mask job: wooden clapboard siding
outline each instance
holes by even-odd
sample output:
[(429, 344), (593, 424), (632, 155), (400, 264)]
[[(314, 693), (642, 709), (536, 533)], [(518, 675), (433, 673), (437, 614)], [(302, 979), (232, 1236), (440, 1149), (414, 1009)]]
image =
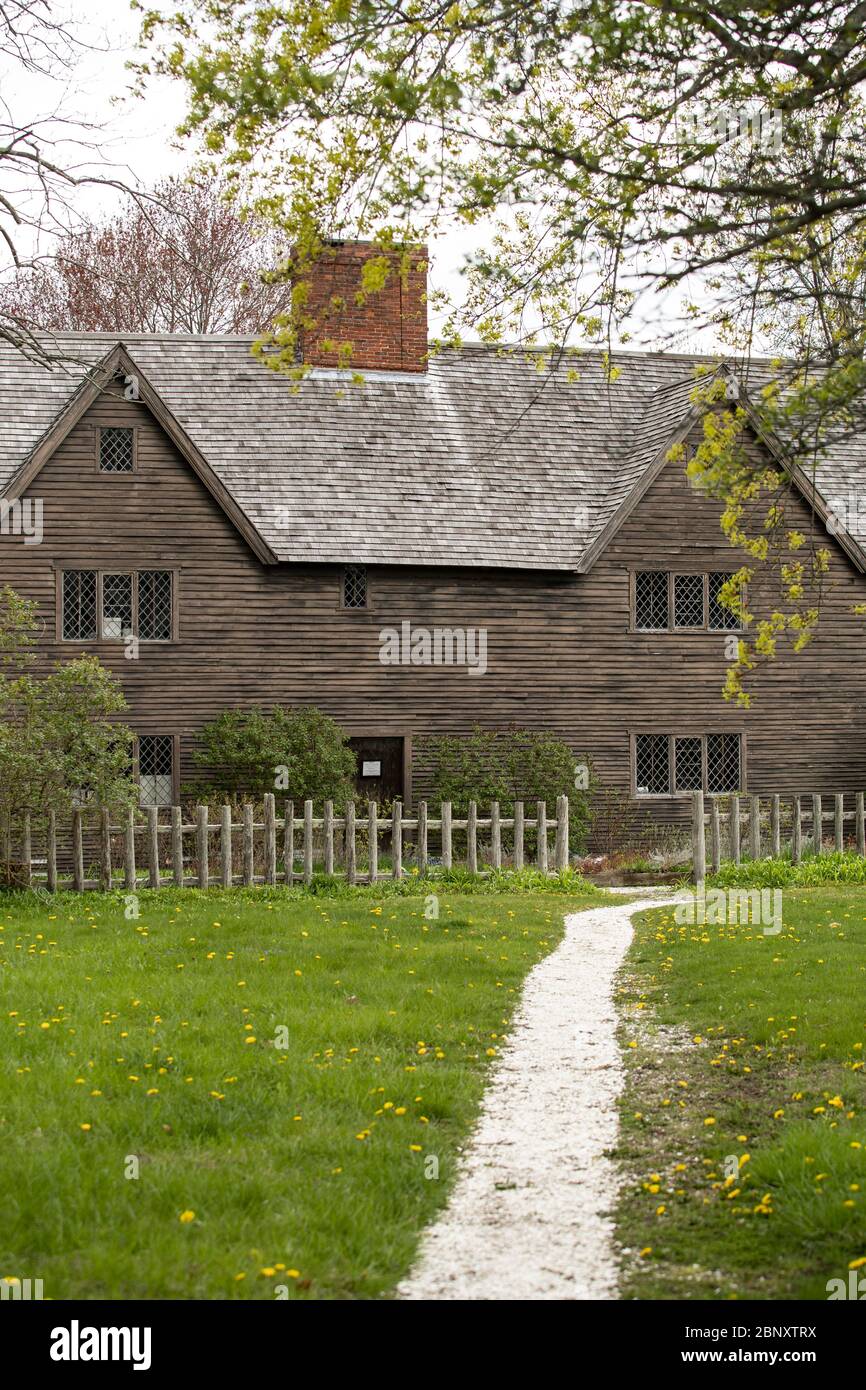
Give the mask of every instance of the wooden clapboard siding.
[[(38, 601), (46, 629), (39, 647), (47, 660), (73, 655), (77, 646), (56, 641), (56, 570), (65, 567), (168, 567), (177, 571), (179, 630), (172, 644), (142, 644), (138, 661), (125, 660), (121, 643), (88, 644), (123, 681), (135, 730), (180, 735), (182, 779), (191, 777), (194, 736), (203, 723), (229, 706), (314, 703), (337, 718), (349, 733), (412, 736), (417, 796), (429, 789), (423, 746), (424, 735), (514, 725), (555, 731), (579, 754), (589, 753), (601, 780), (626, 789), (630, 786), (630, 735), (637, 731), (742, 732), (747, 738), (748, 791), (795, 793), (853, 791), (865, 785), (863, 621), (850, 613), (852, 602), (866, 600), (866, 581), (831, 539), (831, 582), (818, 639), (798, 657), (782, 657), (761, 676), (753, 710), (745, 712), (723, 703), (724, 637), (720, 634), (649, 634), (630, 631), (629, 574), (635, 568), (706, 570), (735, 568), (738, 561), (719, 532), (718, 507), (689, 486), (679, 464), (667, 465), (589, 573), (582, 576), (508, 571), (381, 567), (370, 572), (371, 609), (350, 613), (340, 608), (340, 570), (334, 566), (263, 564), (141, 403), (103, 396), (71, 431), (26, 494), (43, 499), (45, 536), (42, 546), (25, 546), (19, 537), (0, 537), (4, 581)], [(488, 673), (477, 677), (460, 668), (383, 666), (379, 661), (379, 631), (405, 620), (428, 627), (484, 627), (488, 634)], [(105, 477), (96, 471), (96, 429), (103, 423), (134, 423), (138, 429), (136, 474)], [(645, 801), (653, 817), (687, 822), (691, 801), (686, 797)], [(808, 528), (808, 508), (795, 500), (791, 516)], [(255, 471), (256, 459), (240, 453), (239, 465)]]

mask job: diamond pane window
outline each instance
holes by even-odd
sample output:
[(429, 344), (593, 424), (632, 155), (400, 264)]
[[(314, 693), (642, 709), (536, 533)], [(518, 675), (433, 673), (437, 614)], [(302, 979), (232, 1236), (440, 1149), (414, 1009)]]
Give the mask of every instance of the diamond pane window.
[(667, 630), (669, 624), (668, 613), (668, 577), (665, 571), (638, 571), (635, 575), (635, 624), (638, 629), (647, 630)]
[(129, 473), (134, 471), (134, 432), (132, 428), (124, 427), (106, 427), (99, 430), (99, 471), (107, 473)]
[(173, 788), (173, 739), (171, 735), (141, 735), (138, 739), (140, 806), (167, 806), (172, 804)]
[(722, 606), (719, 600), (719, 594), (724, 583), (729, 580), (730, 575), (722, 572), (714, 572), (709, 574), (709, 594), (708, 625), (711, 630), (739, 630), (742, 625), (738, 616), (729, 609)]
[(636, 740), (636, 790), (639, 795), (661, 795), (668, 794), (670, 790), (669, 773), (669, 741), (667, 735), (637, 735)]
[(138, 636), (142, 641), (169, 641), (172, 637), (172, 575), (170, 571), (141, 571), (138, 577)]
[(700, 790), (703, 786), (702, 757), (702, 739), (698, 737), (675, 738), (675, 786), (677, 791)]
[(713, 734), (707, 736), (707, 790), (711, 793), (735, 792), (740, 790), (740, 734)]
[(367, 572), (365, 567), (359, 566), (346, 567), (343, 576), (343, 607), (353, 609), (362, 609), (367, 607)]
[(133, 576), (129, 574), (104, 574), (102, 581), (102, 637), (109, 639), (124, 639), (132, 634), (133, 614)]
[(678, 628), (695, 628), (704, 626), (704, 576), (700, 574), (692, 575), (675, 575), (674, 580), (674, 625)]
[(97, 636), (97, 572), (93, 570), (64, 571), (62, 583), (62, 636), (64, 640), (95, 640)]

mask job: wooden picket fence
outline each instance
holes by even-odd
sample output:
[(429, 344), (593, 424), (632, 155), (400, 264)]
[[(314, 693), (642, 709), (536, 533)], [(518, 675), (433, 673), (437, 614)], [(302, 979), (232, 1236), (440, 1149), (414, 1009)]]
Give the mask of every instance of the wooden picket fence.
[[(384, 877), (404, 878), (404, 837), (412, 835), (415, 869), (420, 876), (428, 873), (430, 866), (429, 842), (431, 832), (437, 832), (442, 849), (438, 861), (446, 871), (455, 866), (454, 832), (466, 832), (465, 867), (470, 874), (479, 874), (479, 833), (489, 832), (489, 868), (500, 869), (503, 861), (502, 833), (512, 831), (511, 863), (514, 870), (526, 867), (525, 832), (537, 832), (535, 863), (540, 872), (550, 872), (549, 833), (556, 832), (551, 865), (558, 873), (569, 864), (569, 813), (567, 796), (558, 797), (556, 818), (548, 818), (546, 802), (537, 801), (535, 817), (526, 818), (523, 802), (515, 802), (512, 817), (501, 816), (499, 803), (492, 803), (488, 817), (479, 817), (476, 802), (470, 802), (466, 819), (453, 817), (451, 802), (442, 802), (439, 817), (430, 816), (427, 801), (419, 802), (416, 815), (405, 815), (401, 802), (394, 802), (390, 816), (382, 816), (375, 801), (360, 816), (353, 802), (347, 803), (343, 815), (335, 815), (332, 801), (324, 804), (322, 816), (314, 816), (312, 800), (303, 802), (303, 815), (296, 816), (294, 803), (287, 800), (278, 817), (274, 794), (264, 796), (262, 821), (255, 821), (253, 804), (242, 804), (240, 821), (233, 820), (231, 806), (222, 806), (218, 820), (211, 820), (207, 805), (196, 806), (194, 821), (184, 821), (181, 806), (171, 806), (168, 821), (152, 806), (142, 814), (129, 807), (121, 825), (112, 824), (108, 807), (98, 809), (96, 830), (98, 877), (85, 877), (85, 809), (71, 812), (71, 874), (58, 873), (60, 829), (55, 811), (46, 816), (44, 874), (35, 872), (30, 818), (25, 816), (20, 838), (20, 855), (13, 855), (9, 826), (4, 830), (6, 866), (14, 861), (22, 886), (41, 884), (49, 891), (173, 886), (184, 887), (312, 883), (317, 837), (320, 849), (320, 865), (325, 875), (343, 877), (349, 884), (374, 883)], [(390, 832), (390, 874), (379, 873), (379, 836)], [(358, 869), (358, 834), (367, 852), (366, 871)], [(122, 840), (122, 864), (115, 865), (111, 843)], [(195, 851), (191, 857), (184, 852), (191, 839)], [(170, 874), (162, 871), (166, 860), (170, 861)], [(146, 878), (139, 876), (139, 866), (146, 867)], [(256, 860), (263, 864), (263, 872), (256, 872)]]
[[(832, 823), (834, 850), (841, 852), (844, 848), (846, 822), (852, 823), (857, 854), (866, 857), (866, 817), (864, 813), (864, 792), (856, 792), (853, 808), (845, 810), (845, 793), (833, 794), (833, 808), (825, 810), (822, 795), (814, 793), (810, 798), (771, 796), (767, 797), (730, 795), (705, 797), (701, 790), (693, 793), (692, 820), (693, 865), (695, 882), (703, 882), (707, 868), (707, 829), (710, 841), (709, 863), (713, 873), (718, 870), (722, 861), (723, 832), (727, 838), (730, 859), (739, 865), (744, 848), (750, 859), (758, 859), (767, 854), (777, 857), (782, 853), (782, 823), (790, 832), (788, 841), (793, 864), (800, 862), (805, 843), (818, 855), (825, 851), (825, 823)], [(803, 799), (807, 804), (805, 829), (803, 822)]]

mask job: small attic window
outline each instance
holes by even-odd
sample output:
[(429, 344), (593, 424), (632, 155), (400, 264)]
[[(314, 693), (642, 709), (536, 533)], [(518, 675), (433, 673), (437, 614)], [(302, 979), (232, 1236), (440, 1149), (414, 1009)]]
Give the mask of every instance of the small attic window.
[(367, 569), (362, 566), (349, 566), (344, 569), (342, 580), (342, 607), (349, 609), (365, 609), (368, 605)]
[(103, 473), (130, 473), (134, 471), (134, 429), (130, 427), (102, 427), (99, 432), (99, 471)]

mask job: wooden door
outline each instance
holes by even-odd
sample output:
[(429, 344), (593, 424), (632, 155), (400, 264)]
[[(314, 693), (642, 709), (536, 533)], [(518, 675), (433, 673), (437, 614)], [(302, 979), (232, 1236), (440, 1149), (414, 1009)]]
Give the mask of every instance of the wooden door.
[(404, 798), (404, 741), (402, 737), (387, 737), (365, 736), (350, 739), (350, 745), (356, 755), (356, 788), (359, 799), (363, 801), (372, 800), (381, 803)]

